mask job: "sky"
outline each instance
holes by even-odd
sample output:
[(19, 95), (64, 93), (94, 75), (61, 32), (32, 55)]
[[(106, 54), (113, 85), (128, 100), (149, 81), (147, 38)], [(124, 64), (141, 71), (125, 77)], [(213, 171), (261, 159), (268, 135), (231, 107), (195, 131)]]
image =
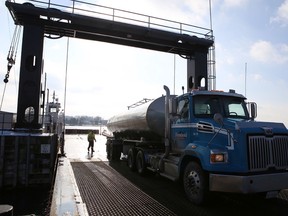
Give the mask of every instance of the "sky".
[[(247, 101), (257, 102), (258, 110), (257, 121), (263, 121), (282, 122), (288, 126), (288, 18), (288, 0), (275, 0), (271, 1), (263, 0), (211, 0), (211, 16), (210, 18), (209, 0), (165, 0), (165, 4), (163, 0), (82, 0), (95, 4), (157, 17), (206, 28), (212, 28), (215, 39), (216, 89), (226, 91), (233, 89), (247, 97)], [(67, 116), (85, 115), (90, 116), (98, 116), (107, 119), (120, 112), (126, 110), (128, 106), (144, 98), (153, 99), (165, 94), (163, 85), (167, 85), (173, 94), (182, 94), (182, 86), (186, 87), (187, 61), (178, 55), (94, 41), (81, 40), (73, 38), (49, 39), (45, 38), (43, 55), (44, 63), (43, 71), (46, 75), (46, 85), (49, 90), (49, 101), (52, 101), (52, 95), (54, 91)], [(7, 56), (12, 39), (15, 26), (4, 0), (1, 0), (0, 11), (0, 79), (4, 78), (7, 71)], [(21, 59), (21, 40), (16, 57), (16, 64), (12, 67), (6, 89), (3, 81), (0, 82), (1, 101), (1, 111), (17, 112), (18, 83), (19, 79), (19, 67)], [(63, 0), (51, 0), (49, 2), (69, 6), (73, 1)], [(15, 0), (16, 4), (24, 1)]]

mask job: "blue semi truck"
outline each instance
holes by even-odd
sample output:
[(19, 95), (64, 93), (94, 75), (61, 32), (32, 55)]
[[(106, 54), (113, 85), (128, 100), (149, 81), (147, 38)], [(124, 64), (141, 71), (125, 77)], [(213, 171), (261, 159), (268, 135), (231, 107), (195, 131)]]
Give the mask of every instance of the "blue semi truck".
[(282, 123), (264, 122), (255, 121), (257, 114), (257, 108), (256, 103), (248, 103), (243, 95), (235, 93), (232, 89), (228, 92), (203, 90), (199, 89), (177, 96), (171, 95), (168, 87), (164, 86), (166, 95), (129, 110), (125, 113), (114, 116), (109, 120), (107, 125), (113, 136), (107, 138), (107, 156), (110, 161), (117, 161), (125, 159), (130, 169), (135, 170), (142, 176), (148, 169), (174, 181), (182, 181), (185, 193), (190, 201), (196, 204), (202, 204), (212, 191), (247, 194), (256, 193), (264, 193), (270, 196), (275, 195), (280, 191), (288, 188), (288, 130)]

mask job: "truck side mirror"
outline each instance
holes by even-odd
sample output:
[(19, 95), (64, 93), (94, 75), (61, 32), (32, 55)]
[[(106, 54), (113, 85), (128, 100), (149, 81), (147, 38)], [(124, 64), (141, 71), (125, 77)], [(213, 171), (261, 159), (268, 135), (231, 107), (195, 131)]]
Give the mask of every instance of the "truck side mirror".
[(254, 120), (257, 116), (257, 104), (254, 102), (249, 102), (248, 104), (249, 108), (248, 106), (250, 113), (251, 119), (253, 119)]

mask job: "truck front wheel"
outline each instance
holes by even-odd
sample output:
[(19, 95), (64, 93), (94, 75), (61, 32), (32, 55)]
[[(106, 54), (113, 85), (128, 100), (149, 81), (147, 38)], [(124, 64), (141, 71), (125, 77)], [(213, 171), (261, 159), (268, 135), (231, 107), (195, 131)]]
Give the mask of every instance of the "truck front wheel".
[(208, 179), (205, 173), (199, 164), (195, 162), (189, 162), (186, 167), (184, 171), (183, 180), (183, 184), (185, 192), (189, 200), (194, 203), (198, 205), (202, 204), (206, 198), (208, 191)]

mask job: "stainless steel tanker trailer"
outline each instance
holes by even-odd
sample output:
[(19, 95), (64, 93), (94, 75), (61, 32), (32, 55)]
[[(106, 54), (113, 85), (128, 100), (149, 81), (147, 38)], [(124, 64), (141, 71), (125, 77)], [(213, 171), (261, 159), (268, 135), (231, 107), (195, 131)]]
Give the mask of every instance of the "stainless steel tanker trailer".
[(161, 97), (150, 101), (142, 105), (135, 108), (129, 109), (127, 112), (121, 113), (109, 119), (107, 126), (108, 130), (113, 133), (114, 137), (107, 140), (107, 156), (109, 160), (119, 160), (122, 152), (124, 157), (126, 156), (128, 160), (128, 164), (131, 169), (136, 169), (136, 164), (135, 162), (137, 154), (137, 148), (141, 146), (141, 148), (147, 147), (159, 150), (163, 149), (163, 139), (165, 135), (165, 109), (163, 109), (165, 106), (165, 96)]
[(142, 176), (148, 169), (174, 181), (181, 180), (188, 199), (196, 204), (202, 204), (212, 191), (248, 194), (255, 193), (267, 194), (268, 197), (275, 196), (280, 190), (288, 188), (288, 129), (281, 123), (255, 121), (257, 110), (256, 103), (247, 103), (245, 97), (233, 90), (228, 92), (218, 91), (196, 90), (177, 96), (171, 96), (168, 87), (164, 86), (166, 97), (162, 96), (143, 105), (111, 118), (108, 122), (108, 128), (114, 135), (107, 138), (107, 156), (110, 161), (125, 159), (130, 169), (135, 170)]

